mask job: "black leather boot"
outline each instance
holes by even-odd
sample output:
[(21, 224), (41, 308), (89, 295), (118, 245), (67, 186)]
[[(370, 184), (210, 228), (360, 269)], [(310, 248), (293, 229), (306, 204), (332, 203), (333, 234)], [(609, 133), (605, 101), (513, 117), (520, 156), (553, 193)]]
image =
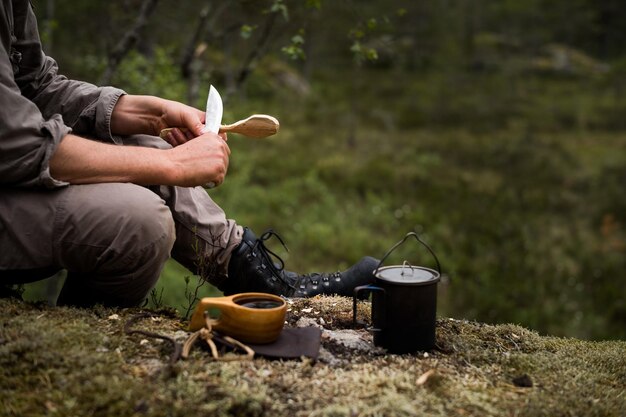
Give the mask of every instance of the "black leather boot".
[[(282, 239), (273, 231), (267, 231), (258, 238), (250, 229), (245, 228), (242, 242), (238, 248), (233, 251), (228, 268), (228, 278), (219, 288), (227, 295), (244, 292), (262, 292), (291, 297), (310, 297), (320, 294), (334, 294), (352, 297), (355, 286), (366, 285), (374, 281), (373, 272), (379, 261), (371, 257), (365, 257), (344, 272), (300, 274), (284, 270), (284, 264), (282, 260), (265, 246), (264, 242), (274, 235), (284, 245)], [(276, 264), (272, 258), (277, 259)]]

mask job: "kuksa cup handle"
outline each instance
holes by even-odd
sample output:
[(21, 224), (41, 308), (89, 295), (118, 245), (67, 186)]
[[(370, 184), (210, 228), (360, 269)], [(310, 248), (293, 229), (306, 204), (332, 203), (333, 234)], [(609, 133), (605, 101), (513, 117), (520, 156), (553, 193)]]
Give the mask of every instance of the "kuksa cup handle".
[[(233, 296), (229, 296), (227, 297), (206, 297), (202, 298), (196, 307), (189, 324), (189, 331), (196, 331), (205, 326), (206, 322), (205, 317), (205, 313), (208, 309), (213, 308), (219, 309), (221, 312), (233, 310), (234, 304), (232, 300)], [(219, 319), (214, 322), (214, 327), (219, 326)]]
[[(359, 293), (364, 291), (375, 292), (377, 291), (382, 292), (384, 301), (386, 292), (383, 288), (372, 285), (365, 285), (363, 286), (359, 286), (354, 289), (353, 300), (353, 325), (364, 325), (365, 323), (357, 320), (357, 301)], [(367, 329), (368, 331), (375, 332), (380, 332), (382, 329), (372, 327)], [(382, 322), (385, 322), (385, 315), (386, 305), (383, 305), (382, 312), (383, 315)]]

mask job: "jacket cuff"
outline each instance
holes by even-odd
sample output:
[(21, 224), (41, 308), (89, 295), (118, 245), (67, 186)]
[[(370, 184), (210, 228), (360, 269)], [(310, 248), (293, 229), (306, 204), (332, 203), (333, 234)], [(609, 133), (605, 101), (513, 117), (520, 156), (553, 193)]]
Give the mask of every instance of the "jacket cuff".
[(71, 128), (65, 125), (60, 114), (55, 114), (48, 120), (42, 123), (41, 131), (49, 133), (47, 135), (49, 139), (44, 148), (44, 158), (43, 158), (38, 179), (39, 185), (46, 188), (51, 189), (57, 188), (69, 185), (68, 182), (57, 180), (52, 177), (50, 173), (49, 161), (56, 150), (61, 140), (67, 135), (72, 132)]
[(123, 144), (120, 138), (112, 135), (111, 128), (111, 118), (114, 107), (121, 96), (126, 94), (123, 90), (112, 87), (102, 87), (98, 101), (96, 105), (95, 126), (95, 134), (97, 138), (109, 140), (117, 144)]

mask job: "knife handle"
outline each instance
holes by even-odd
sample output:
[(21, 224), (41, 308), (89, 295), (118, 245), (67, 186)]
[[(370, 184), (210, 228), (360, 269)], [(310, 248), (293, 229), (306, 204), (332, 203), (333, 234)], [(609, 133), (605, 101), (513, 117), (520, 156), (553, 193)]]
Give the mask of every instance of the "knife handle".
[[(253, 138), (263, 138), (274, 135), (278, 132), (280, 126), (277, 119), (268, 115), (257, 114), (231, 124), (220, 126), (219, 133), (234, 133)], [(164, 139), (167, 134), (173, 129), (171, 128), (166, 128), (161, 131), (159, 136)], [(189, 129), (183, 128), (179, 128), (181, 131), (185, 132)]]
[[(165, 139), (168, 133), (169, 133), (175, 128), (165, 128), (160, 131), (159, 135), (161, 139)], [(177, 129), (181, 130), (184, 134), (185, 133), (189, 130), (187, 128), (181, 127)]]

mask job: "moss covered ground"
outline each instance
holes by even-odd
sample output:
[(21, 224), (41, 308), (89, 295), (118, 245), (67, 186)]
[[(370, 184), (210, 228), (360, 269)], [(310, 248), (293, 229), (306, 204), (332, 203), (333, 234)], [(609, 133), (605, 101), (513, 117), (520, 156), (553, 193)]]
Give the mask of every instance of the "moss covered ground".
[[(203, 349), (193, 348), (190, 358), (169, 367), (170, 344), (156, 340), (124, 333), (124, 324), (140, 309), (112, 309), (100, 307), (85, 309), (54, 307), (11, 299), (0, 300), (0, 416), (414, 416), (626, 416), (626, 341), (593, 342), (543, 336), (516, 325), (492, 325), (440, 317), (437, 328), (437, 349), (412, 355), (389, 355), (376, 350), (352, 350), (324, 336), (322, 343), (325, 354), (317, 361), (255, 359), (251, 361), (214, 362)], [(351, 301), (340, 297), (319, 297), (309, 300), (296, 300), (290, 306), (287, 323), (292, 324), (304, 317), (334, 331), (351, 328)], [(154, 318), (142, 321), (136, 326), (180, 338), (186, 335), (184, 322), (170, 311), (159, 311)], [(367, 320), (370, 305), (362, 301), (359, 314)]]

